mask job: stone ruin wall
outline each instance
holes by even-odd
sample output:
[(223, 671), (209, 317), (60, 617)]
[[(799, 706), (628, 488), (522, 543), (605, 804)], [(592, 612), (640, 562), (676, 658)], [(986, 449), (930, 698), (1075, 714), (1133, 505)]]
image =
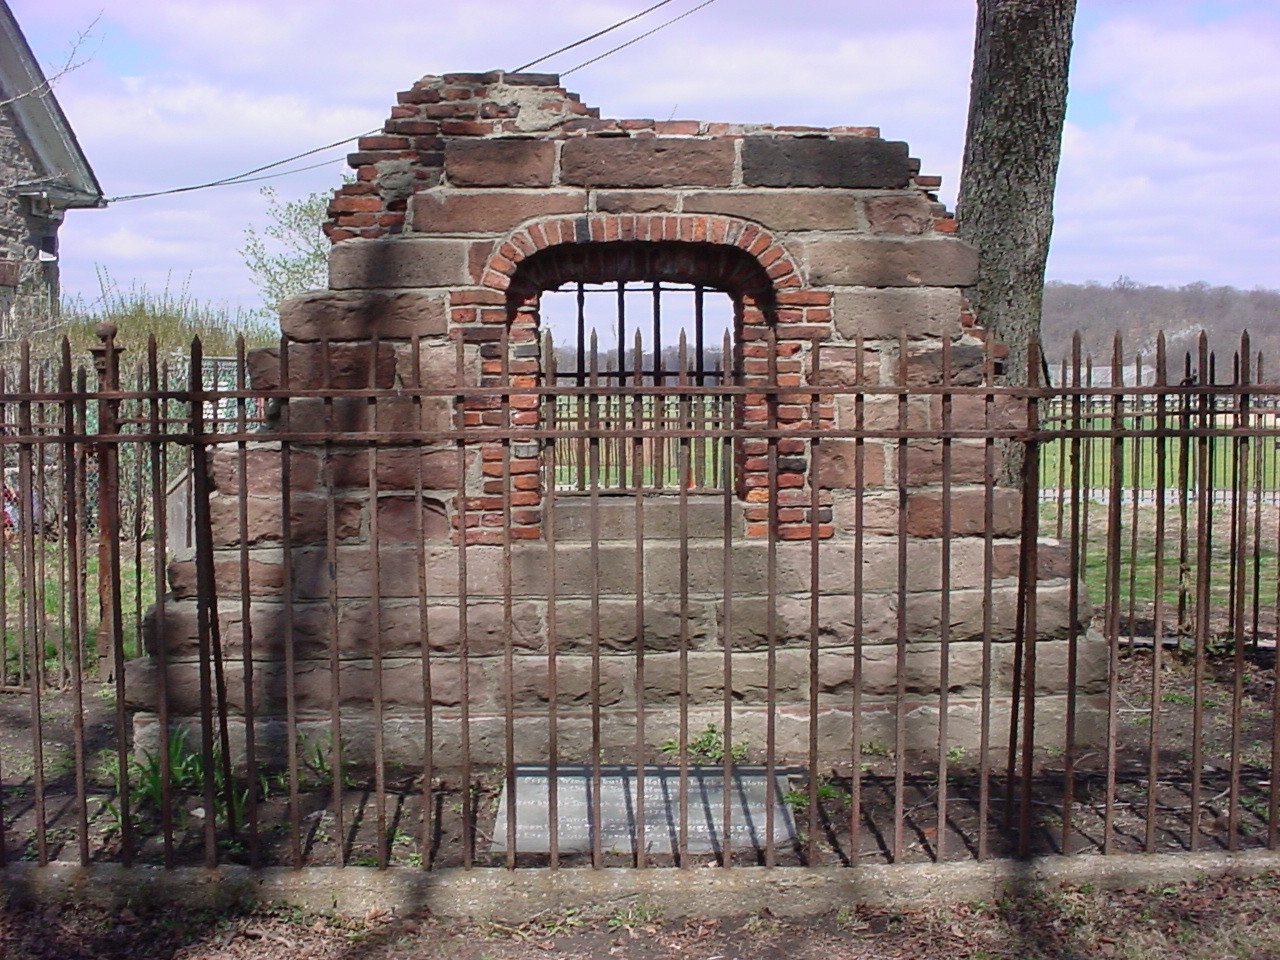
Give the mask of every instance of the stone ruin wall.
[[(641, 244), (665, 250), (662, 279), (715, 279), (741, 302), (745, 381), (763, 378), (764, 340), (775, 329), (782, 385), (803, 385), (816, 358), (823, 384), (938, 384), (947, 340), (956, 384), (981, 384), (987, 353), (965, 299), (977, 262), (904, 144), (883, 140), (875, 128), (811, 128), (601, 119), (548, 74), (428, 76), (401, 94), (382, 135), (363, 138), (350, 160), (357, 177), (330, 204), (330, 288), (285, 301), (280, 316), (289, 355), (260, 350), (251, 360), (255, 387), (296, 389), (496, 384), (503, 362), (518, 385), (537, 382), (538, 293), (574, 267), (605, 276), (628, 268)], [(368, 449), (293, 445), (289, 451), (290, 567), (282, 550), (281, 448), (268, 435), (242, 454), (230, 445), (214, 451), (212, 512), (222, 638), (232, 713), (244, 717), (243, 652), (251, 644), (259, 749), (282, 750), (286, 646), (296, 663), (292, 688), (303, 735), (327, 735), (336, 681), (349, 757), (368, 758), (374, 728), (382, 730), (389, 760), (419, 765), (428, 726), (438, 768), (458, 763), (464, 685), (458, 600), (459, 540), (466, 540), (466, 697), (475, 762), (503, 763), (506, 624), (516, 652), (511, 683), (517, 762), (547, 758), (548, 504), (536, 444), (511, 461), (511, 526), (504, 529), (502, 453), (492, 445), (468, 447), (462, 486), (453, 443), (380, 447), (372, 465)], [(741, 443), (732, 563), (734, 740), (765, 743), (767, 524), (771, 496), (778, 496), (778, 738), (781, 760), (802, 761), (808, 737), (809, 536), (820, 537), (819, 743), (824, 764), (850, 756), (856, 538), (862, 536), (863, 740), (892, 743), (897, 683), (898, 443), (867, 439), (859, 468), (854, 439), (823, 440), (812, 463), (804, 441), (780, 440), (779, 490), (769, 490), (764, 440)], [(982, 663), (986, 450), (981, 440), (952, 442), (950, 569), (942, 573), (942, 443), (924, 438), (907, 443), (907, 744), (925, 753), (937, 750), (941, 587), (950, 584), (949, 737), (952, 746), (977, 749)], [(587, 759), (590, 749), (592, 584), (598, 570), (604, 760), (634, 760), (635, 543), (620, 505), (601, 498), (602, 538), (594, 553), (579, 513), (556, 501), (557, 740), (562, 761)], [(674, 509), (659, 498), (646, 507), (645, 706), (651, 745), (678, 731), (680, 606)], [(690, 510), (689, 653), (690, 736), (723, 715), (720, 501)], [(1007, 742), (1021, 508), (1018, 491), (998, 487), (993, 493), (992, 750)], [(452, 429), (455, 398), (393, 399), (290, 399), (279, 426), (286, 431)], [(1048, 540), (1039, 547), (1037, 725), (1051, 731), (1064, 724), (1069, 623), (1066, 553)], [(152, 653), (164, 645), (170, 715), (199, 715), (195, 561), (178, 557), (170, 568), (171, 599), (150, 626)], [(1080, 637), (1078, 743), (1096, 739), (1105, 711), (1105, 648)], [(139, 741), (154, 737), (157, 660), (132, 665)], [(863, 427), (898, 427), (898, 399), (886, 396), (865, 402)], [(854, 427), (855, 402), (847, 395), (818, 409), (819, 426)], [(910, 430), (940, 427), (939, 399), (918, 397), (907, 408)], [(952, 426), (982, 428), (983, 397), (955, 397)], [(456, 413), (468, 427), (493, 422), (494, 411), (467, 400)], [(514, 393), (515, 424), (537, 425), (537, 403)], [(504, 543), (511, 539), (511, 620), (502, 601)], [(375, 637), (380, 637), (382, 712), (373, 711)], [(808, 398), (778, 416), (800, 429), (809, 425)], [(250, 617), (243, 617), (239, 564), (249, 556)], [(239, 529), (242, 467), (248, 494), (244, 543)], [(864, 489), (861, 531), (855, 523), (858, 480)], [(338, 540), (332, 557), (325, 543), (330, 517)], [(424, 684), (423, 648), (430, 649), (430, 684)], [(510, 357), (498, 355), (505, 327)]]

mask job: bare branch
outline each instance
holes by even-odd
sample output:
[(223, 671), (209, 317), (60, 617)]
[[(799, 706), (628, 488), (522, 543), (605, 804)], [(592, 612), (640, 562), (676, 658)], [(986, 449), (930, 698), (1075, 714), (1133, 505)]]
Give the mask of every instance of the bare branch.
[(93, 30), (101, 19), (103, 13), (99, 13), (86, 28), (80, 31), (72, 42), (68, 56), (63, 65), (41, 83), (32, 88), (0, 101), (0, 108), (30, 97), (41, 97), (50, 92), (55, 84), (64, 77), (92, 61), (92, 55), (79, 56), (81, 49), (92, 35)]

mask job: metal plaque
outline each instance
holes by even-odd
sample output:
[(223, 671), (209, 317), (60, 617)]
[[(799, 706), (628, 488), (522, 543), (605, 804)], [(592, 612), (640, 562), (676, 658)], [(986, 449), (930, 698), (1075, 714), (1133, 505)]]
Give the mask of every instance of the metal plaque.
[[(687, 830), (688, 853), (720, 853), (723, 836), (724, 776), (721, 766), (690, 766), (687, 770), (687, 813), (682, 813), (682, 783), (679, 766), (645, 766), (640, 777), (635, 766), (602, 766), (597, 797), (590, 765), (558, 766), (555, 773), (559, 851), (565, 853), (591, 851), (594, 828), (599, 830), (603, 852), (634, 852), (640, 840), (638, 790), (643, 780), (643, 845), (647, 853), (669, 853), (679, 850), (682, 830)], [(776, 845), (790, 844), (796, 834), (789, 808), (783, 800), (790, 770), (778, 768), (771, 788), (765, 767), (735, 767), (732, 778), (729, 824), (730, 845), (734, 850), (765, 848), (768, 806), (773, 807), (773, 838)], [(514, 769), (515, 851), (543, 854), (550, 851), (550, 808), (552, 779), (547, 765), (519, 765)], [(507, 851), (508, 790), (504, 784), (498, 808), (491, 851)]]

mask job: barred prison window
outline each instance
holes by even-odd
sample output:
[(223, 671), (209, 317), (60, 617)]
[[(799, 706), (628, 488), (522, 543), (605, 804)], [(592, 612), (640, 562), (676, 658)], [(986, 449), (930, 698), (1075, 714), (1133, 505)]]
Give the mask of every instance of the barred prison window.
[(556, 398), (552, 428), (570, 435), (556, 449), (551, 469), (556, 492), (649, 493), (685, 489), (691, 493), (720, 492), (733, 483), (720, 431), (732, 425), (733, 398), (700, 389), (734, 384), (737, 303), (726, 294), (694, 283), (619, 280), (606, 283), (570, 283), (540, 296), (539, 312), (544, 344), (544, 378), (566, 392)]

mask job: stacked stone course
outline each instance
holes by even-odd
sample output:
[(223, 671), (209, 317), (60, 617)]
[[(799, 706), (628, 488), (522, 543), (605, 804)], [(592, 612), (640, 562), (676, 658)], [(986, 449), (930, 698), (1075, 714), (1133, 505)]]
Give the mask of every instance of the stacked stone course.
[[(937, 750), (944, 634), (947, 638), (949, 742), (977, 746), (985, 626), (992, 649), (992, 746), (998, 750), (1009, 713), (1022, 503), (1018, 491), (991, 487), (1001, 465), (985, 440), (931, 438), (939, 429), (980, 430), (1025, 419), (1024, 406), (974, 395), (861, 396), (855, 388), (984, 384), (1000, 351), (986, 344), (965, 299), (977, 261), (906, 148), (868, 127), (807, 128), (601, 118), (549, 75), (486, 73), (426, 77), (401, 94), (382, 135), (364, 138), (350, 158), (357, 180), (337, 190), (325, 229), (333, 243), (329, 289), (287, 300), (280, 312), (286, 350), (258, 352), (250, 368), (255, 386), (301, 392), (412, 388), (405, 396), (298, 396), (284, 404), (278, 429), (294, 435), (378, 431), (377, 447), (301, 442), (289, 446), (288, 510), (282, 495), (281, 446), (267, 435), (247, 452), (248, 500), (240, 501), (240, 453), (221, 449), (213, 459), (215, 570), (230, 688), (239, 689), (245, 644), (258, 668), (256, 715), (269, 727), (291, 710), (304, 725), (325, 726), (338, 685), (345, 734), (359, 743), (374, 735), (369, 702), (378, 673), (389, 756), (420, 761), (424, 721), (433, 726), (437, 764), (456, 763), (464, 715), (477, 762), (502, 762), (504, 709), (514, 712), (518, 760), (545, 758), (553, 616), (562, 757), (585, 758), (592, 698), (603, 708), (606, 760), (628, 760), (638, 694), (658, 743), (676, 731), (683, 589), (691, 724), (717, 720), (726, 694), (737, 703), (743, 737), (763, 744), (767, 696), (766, 604), (775, 604), (778, 738), (783, 758), (803, 757), (809, 723), (819, 724), (823, 757), (848, 759), (855, 633), (861, 644), (866, 737), (884, 739), (901, 717), (912, 749)], [(619, 280), (694, 282), (727, 292), (736, 301), (740, 382), (750, 388), (739, 408), (740, 426), (833, 433), (820, 443), (785, 436), (774, 444), (749, 436), (737, 444), (732, 530), (724, 536), (721, 502), (691, 502), (683, 529), (673, 516), (674, 497), (647, 497), (644, 556), (636, 557), (633, 502), (599, 498), (594, 528), (582, 503), (550, 496), (540, 441), (482, 438), (484, 428), (535, 430), (548, 419), (540, 354), (539, 295), (564, 283)], [(1073, 619), (1064, 548), (1044, 542), (1037, 576), (1042, 709), (1053, 718), (1066, 711), (1065, 663)], [(179, 559), (169, 573), (174, 596), (150, 641), (167, 652), (167, 684), (175, 717), (195, 709), (195, 561)], [(1080, 641), (1078, 741), (1093, 737), (1106, 670), (1096, 643)], [(810, 586), (819, 592), (817, 713), (809, 705)], [(600, 624), (601, 685), (591, 691), (591, 624)], [(286, 644), (297, 667), (292, 706), (281, 701)], [(909, 639), (901, 702), (894, 647), (902, 629)], [(644, 573), (644, 632), (635, 631), (635, 570)], [(250, 616), (240, 612), (242, 550), (249, 555)], [(724, 643), (735, 650), (732, 690), (722, 684)], [(644, 691), (633, 689), (638, 646), (647, 651)], [(440, 433), (476, 429), (477, 441), (460, 445)], [(912, 431), (908, 440), (864, 436), (879, 429)], [(733, 552), (729, 595), (723, 582), (725, 542)], [(773, 552), (777, 595), (769, 599), (767, 557)], [(820, 555), (817, 585), (808, 578), (814, 540)], [(896, 575), (905, 532), (906, 583)], [(949, 594), (950, 623), (941, 625), (943, 591)]]

